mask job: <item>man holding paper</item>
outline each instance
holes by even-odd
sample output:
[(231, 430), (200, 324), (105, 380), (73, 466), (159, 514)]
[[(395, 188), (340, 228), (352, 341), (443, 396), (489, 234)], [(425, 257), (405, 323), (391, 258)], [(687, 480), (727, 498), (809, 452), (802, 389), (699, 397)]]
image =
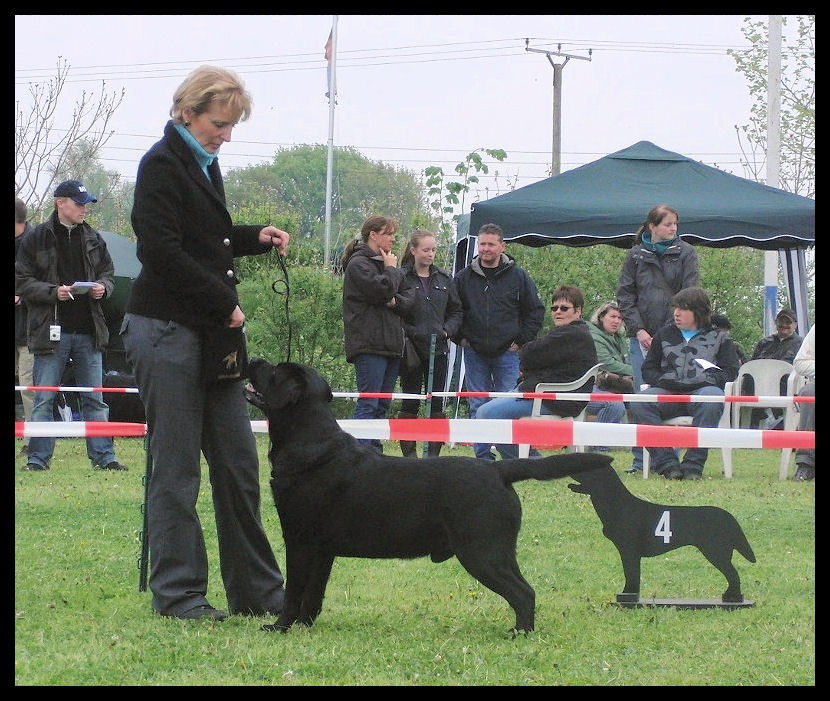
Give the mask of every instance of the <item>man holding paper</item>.
[[(739, 362), (734, 344), (729, 336), (711, 323), (711, 303), (708, 295), (701, 287), (688, 287), (675, 294), (672, 299), (674, 323), (664, 326), (656, 332), (642, 367), (643, 379), (650, 386), (642, 393), (723, 396), (725, 383), (737, 378)], [(671, 402), (659, 403), (633, 402), (628, 406), (631, 421), (638, 424), (660, 425), (664, 420), (683, 415), (692, 415), (695, 427), (718, 427), (725, 404), (710, 402)], [(677, 462), (675, 451), (669, 447), (648, 448), (654, 471), (669, 479), (697, 480), (701, 478), (708, 452), (707, 448), (688, 448), (681, 463)]]
[[(85, 221), (88, 203), (98, 202), (77, 179), (59, 184), (54, 193), (55, 207), (51, 217), (31, 231), (22, 242), (15, 263), (15, 292), (23, 298), (28, 310), (28, 348), (34, 354), (33, 379), (35, 386), (59, 386), (68, 361), (72, 361), (76, 383), (80, 386), (102, 387), (103, 365), (102, 352), (110, 338), (101, 303), (102, 299), (114, 290), (114, 266), (103, 237)], [(113, 437), (92, 437), (86, 439), (87, 450), (94, 469), (128, 470), (115, 459)], [(22, 469), (26, 471), (49, 470), (55, 443), (54, 437), (32, 437), (29, 442), (28, 462)], [(109, 409), (100, 392), (80, 392), (80, 408), (83, 421), (106, 422), (109, 417)], [(53, 421), (54, 391), (35, 392), (32, 422)]]

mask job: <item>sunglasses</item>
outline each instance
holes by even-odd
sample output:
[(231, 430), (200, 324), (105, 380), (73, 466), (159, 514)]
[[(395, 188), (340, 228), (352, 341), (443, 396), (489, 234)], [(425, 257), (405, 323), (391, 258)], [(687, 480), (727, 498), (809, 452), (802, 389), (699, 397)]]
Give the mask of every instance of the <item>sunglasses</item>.
[(551, 311), (555, 312), (560, 310), (564, 312), (566, 312), (574, 308), (572, 306), (562, 305), (552, 305), (551, 307)]

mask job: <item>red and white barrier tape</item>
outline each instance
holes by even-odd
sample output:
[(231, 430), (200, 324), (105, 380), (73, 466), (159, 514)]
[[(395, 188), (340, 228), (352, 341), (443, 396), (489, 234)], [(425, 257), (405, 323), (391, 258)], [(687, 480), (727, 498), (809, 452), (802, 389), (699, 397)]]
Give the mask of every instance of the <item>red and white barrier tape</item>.
[(61, 392), (79, 392), (112, 393), (138, 393), (138, 389), (133, 387), (84, 387), (62, 386), (15, 386), (15, 391), (38, 391)]
[[(550, 420), (516, 419), (389, 419), (360, 420), (347, 419), (337, 421), (341, 428), (356, 438), (387, 440), (414, 440), (455, 443), (523, 444), (568, 446), (573, 445), (604, 445), (626, 447), (676, 447), (794, 449), (815, 448), (815, 431), (786, 431), (660, 426)], [(15, 438), (25, 438), (49, 436), (63, 437), (145, 436), (146, 424), (115, 422), (15, 422)], [(267, 420), (253, 420), (251, 424), (254, 433), (267, 433)]]
[[(815, 396), (800, 397), (741, 395), (720, 396), (625, 394), (602, 393), (508, 392), (434, 392), (430, 394), (332, 391), (334, 398), (375, 399), (410, 399), (426, 401), (434, 397), (485, 398), (494, 398), (507, 397), (529, 399), (537, 398), (560, 401), (629, 402), (687, 403), (763, 403), (765, 407), (788, 407), (795, 403), (815, 403)], [(15, 386), (15, 391), (92, 392), (138, 393), (138, 388), (112, 387), (72, 387), (50, 386)]]

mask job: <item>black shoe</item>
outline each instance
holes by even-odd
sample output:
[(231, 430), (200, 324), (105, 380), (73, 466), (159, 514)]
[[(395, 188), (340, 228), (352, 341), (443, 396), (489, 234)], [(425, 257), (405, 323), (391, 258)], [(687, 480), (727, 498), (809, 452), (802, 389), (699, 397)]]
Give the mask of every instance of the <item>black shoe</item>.
[(667, 468), (660, 473), (667, 479), (672, 480), (682, 480), (684, 477), (684, 473), (678, 464)]
[(209, 618), (215, 621), (224, 621), (228, 616), (228, 612), (217, 609), (209, 605), (200, 605), (184, 612), (169, 616), (181, 619), (194, 619)]
[(21, 468), (21, 471), (43, 471), (51, 469), (48, 466), (44, 466), (39, 464), (30, 462)]
[(690, 467), (682, 467), (683, 480), (697, 481), (702, 479), (702, 471), (696, 468)]
[(797, 464), (793, 479), (795, 481), (809, 481), (815, 479), (815, 468), (802, 464)]
[(116, 461), (112, 461), (104, 465), (94, 465), (93, 469), (101, 470), (120, 471), (127, 471), (130, 469), (128, 467), (123, 465)]

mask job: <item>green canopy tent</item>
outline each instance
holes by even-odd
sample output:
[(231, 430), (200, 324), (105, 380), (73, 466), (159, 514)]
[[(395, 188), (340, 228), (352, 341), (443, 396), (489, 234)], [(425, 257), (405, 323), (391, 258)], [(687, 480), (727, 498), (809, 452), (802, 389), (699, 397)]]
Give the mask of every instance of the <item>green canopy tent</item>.
[(635, 232), (652, 206), (662, 202), (676, 207), (680, 213), (680, 233), (683, 239), (694, 245), (717, 247), (747, 246), (758, 249), (780, 251), (793, 309), (799, 314), (800, 328), (808, 328), (806, 316), (806, 284), (804, 280), (804, 250), (815, 246), (815, 201), (724, 172), (677, 153), (665, 150), (648, 141), (641, 141), (627, 148), (561, 174), (472, 205), (466, 236), (456, 241), (455, 270), (467, 265), (473, 254), (475, 234), (484, 223), (494, 222), (503, 227), (507, 241), (537, 247), (552, 245), (586, 246), (602, 243), (629, 249), (634, 244)]
[(102, 305), (110, 333), (110, 339), (105, 354), (105, 371), (127, 372), (127, 367), (124, 349), (119, 334), (120, 326), (123, 318), (127, 300), (134, 280), (141, 270), (141, 265), (136, 255), (136, 242), (116, 233), (105, 231), (98, 231), (104, 239), (114, 264), (114, 275), (115, 287), (113, 293), (106, 298)]

